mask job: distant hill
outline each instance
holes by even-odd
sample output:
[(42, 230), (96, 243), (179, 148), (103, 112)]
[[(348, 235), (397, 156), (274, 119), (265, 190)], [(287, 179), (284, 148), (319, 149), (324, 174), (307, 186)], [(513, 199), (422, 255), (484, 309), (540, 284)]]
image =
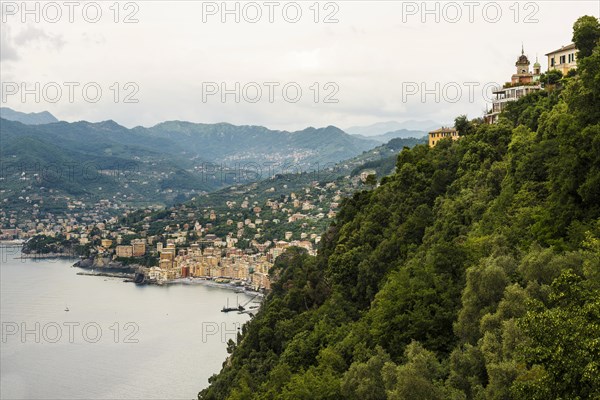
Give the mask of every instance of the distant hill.
[(425, 131), (413, 130), (401, 129), (394, 131), (385, 133), (381, 135), (372, 136), (354, 135), (354, 136), (368, 140), (375, 140), (381, 143), (386, 143), (393, 139), (400, 138), (421, 138), (427, 136), (427, 132)]
[(14, 200), (16, 205), (22, 192), (34, 196), (51, 189), (55, 197), (68, 196), (89, 200), (116, 196), (124, 202), (147, 202), (168, 204), (175, 200), (182, 201), (198, 193), (209, 192), (229, 185), (242, 183), (267, 174), (269, 170), (306, 171), (356, 156), (379, 145), (378, 141), (351, 136), (336, 127), (310, 128), (295, 132), (277, 131), (259, 126), (237, 126), (225, 123), (215, 124), (200, 124), (178, 121), (165, 122), (150, 128), (139, 127), (128, 129), (113, 121), (93, 123), (85, 121), (29, 125), (0, 118), (0, 133), (2, 137), (0, 156), (5, 166), (6, 197)]
[(0, 107), (0, 117), (7, 120), (20, 122), (24, 124), (31, 125), (47, 124), (57, 122), (60, 121), (50, 113), (46, 111), (41, 112), (37, 113), (25, 113), (17, 111), (7, 107)]
[(377, 136), (396, 131), (405, 130), (412, 130), (428, 132), (434, 129), (437, 129), (443, 125), (435, 121), (427, 120), (407, 120), (409, 121), (400, 122), (394, 121), (380, 122), (366, 126), (356, 126), (345, 129), (344, 131), (352, 135), (359, 135), (369, 137)]
[(173, 146), (180, 147), (182, 152), (190, 157), (199, 156), (211, 161), (220, 162), (236, 161), (241, 162), (291, 162), (297, 165), (319, 162), (335, 162), (350, 158), (381, 143), (369, 138), (361, 138), (349, 135), (333, 125), (323, 128), (307, 128), (301, 131), (292, 132), (271, 130), (261, 126), (237, 126), (226, 123), (210, 124), (203, 124), (179, 121), (169, 121), (147, 128), (138, 127), (133, 129), (133, 133), (169, 140)]

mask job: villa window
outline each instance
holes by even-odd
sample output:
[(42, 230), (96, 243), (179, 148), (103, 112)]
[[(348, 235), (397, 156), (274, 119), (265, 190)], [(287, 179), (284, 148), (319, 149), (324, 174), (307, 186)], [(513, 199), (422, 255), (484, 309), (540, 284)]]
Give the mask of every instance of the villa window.
[(554, 67), (555, 65), (555, 59), (554, 57), (550, 59), (551, 63), (551, 66)]
[(564, 56), (560, 56), (560, 64), (565, 64), (566, 62), (566, 56), (562, 55)]

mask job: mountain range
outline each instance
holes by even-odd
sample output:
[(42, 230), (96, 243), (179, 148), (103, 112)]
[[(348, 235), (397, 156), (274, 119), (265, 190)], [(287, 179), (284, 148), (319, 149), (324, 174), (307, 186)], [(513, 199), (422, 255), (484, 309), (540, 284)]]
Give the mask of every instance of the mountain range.
[(58, 119), (53, 115), (47, 111), (43, 111), (38, 113), (25, 113), (17, 111), (7, 107), (0, 107), (0, 118), (7, 119), (7, 120), (16, 121), (29, 125), (47, 124), (48, 123), (58, 122)]
[[(355, 126), (344, 129), (345, 132), (354, 135), (359, 135), (367, 137), (372, 137), (386, 134), (397, 131), (417, 131), (426, 133), (442, 126), (439, 122), (428, 120), (410, 120), (402, 122), (393, 121), (379, 122), (365, 126)], [(395, 136), (398, 137), (411, 137), (409, 136)]]
[(377, 141), (381, 143), (386, 143), (393, 139), (397, 139), (420, 138), (427, 136), (427, 132), (425, 131), (413, 130), (402, 129), (394, 131), (388, 132), (380, 135), (370, 136), (366, 136), (358, 134), (352, 136), (369, 140), (373, 140)]
[[(2, 173), (7, 190), (4, 194), (8, 199), (26, 189), (34, 193), (40, 189), (55, 190), (55, 195), (82, 196), (89, 199), (117, 197), (129, 200), (168, 203), (177, 195), (186, 197), (199, 192), (207, 192), (241, 181), (246, 170), (261, 169), (262, 175), (266, 171), (291, 170), (302, 171), (348, 159), (379, 145), (380, 141), (352, 136), (333, 126), (318, 128), (311, 127), (295, 132), (273, 130), (260, 126), (238, 126), (225, 123), (213, 124), (201, 124), (182, 121), (167, 121), (148, 128), (144, 127), (126, 128), (111, 120), (95, 123), (84, 121), (70, 123), (62, 121), (31, 125), (0, 118)], [(9, 113), (9, 117), (32, 121), (24, 117), (33, 114)], [(49, 115), (55, 120), (48, 112), (33, 115)]]

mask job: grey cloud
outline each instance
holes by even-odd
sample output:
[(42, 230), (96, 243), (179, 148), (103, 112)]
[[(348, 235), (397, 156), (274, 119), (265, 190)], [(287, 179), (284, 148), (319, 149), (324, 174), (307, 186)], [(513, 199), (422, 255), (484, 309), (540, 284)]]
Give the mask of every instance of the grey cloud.
[(31, 25), (27, 26), (18, 32), (13, 32), (11, 28), (6, 25), (2, 25), (0, 37), (0, 59), (2, 62), (13, 61), (18, 61), (21, 57), (18, 50), (26, 47), (33, 43), (45, 45), (55, 50), (60, 50), (66, 42), (61, 35), (50, 34), (42, 29)]
[(14, 43), (19, 46), (25, 46), (32, 42), (44, 43), (49, 45), (55, 49), (58, 50), (64, 46), (65, 42), (61, 35), (54, 35), (47, 32), (40, 28), (30, 25), (15, 35), (14, 39)]

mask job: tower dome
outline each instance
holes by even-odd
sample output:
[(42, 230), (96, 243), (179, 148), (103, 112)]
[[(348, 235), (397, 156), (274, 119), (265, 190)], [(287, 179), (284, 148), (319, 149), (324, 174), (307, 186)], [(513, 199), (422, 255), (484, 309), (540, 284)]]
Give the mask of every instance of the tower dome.
[(521, 64), (525, 65), (529, 65), (530, 63), (527, 57), (524, 53), (524, 48), (522, 44), (522, 50), (521, 54), (518, 59), (516, 63), (516, 65)]
[(529, 65), (530, 63), (526, 55), (521, 55), (518, 59), (516, 64), (522, 64)]
[(530, 63), (527, 57), (524, 53), (524, 49), (522, 44), (522, 51), (515, 65), (517, 68), (517, 74), (525, 74), (529, 73), (529, 67)]

